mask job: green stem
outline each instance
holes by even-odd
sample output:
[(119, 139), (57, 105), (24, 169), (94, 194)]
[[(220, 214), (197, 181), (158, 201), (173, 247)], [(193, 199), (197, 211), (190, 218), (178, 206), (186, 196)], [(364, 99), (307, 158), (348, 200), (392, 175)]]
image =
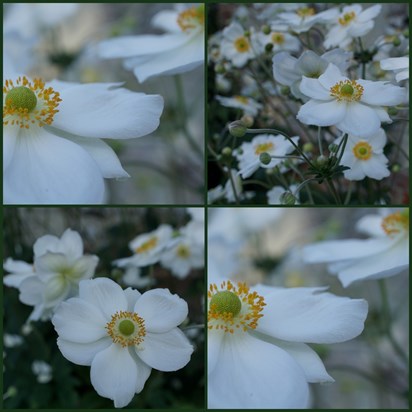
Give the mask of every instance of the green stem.
[(320, 155), (323, 155), (323, 150), (321, 138), (321, 128), (322, 127), (318, 126), (318, 132), (317, 136), (319, 149)]
[(335, 201), (338, 205), (342, 204), (340, 197), (333, 183), (332, 179), (328, 178), (326, 179), (325, 179), (327, 186), (331, 193)]

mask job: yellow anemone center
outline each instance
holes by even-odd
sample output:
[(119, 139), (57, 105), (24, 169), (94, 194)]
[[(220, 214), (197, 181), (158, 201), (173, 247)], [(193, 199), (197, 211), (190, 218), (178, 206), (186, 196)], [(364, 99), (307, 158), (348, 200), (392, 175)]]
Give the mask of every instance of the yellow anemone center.
[(184, 259), (188, 259), (190, 256), (190, 250), (188, 246), (184, 245), (179, 245), (177, 248), (176, 253), (179, 258)]
[(144, 339), (146, 332), (144, 321), (137, 313), (124, 311), (120, 311), (112, 315), (111, 321), (107, 323), (106, 328), (108, 334), (112, 339), (114, 343), (117, 343), (124, 347), (135, 345), (139, 345)]
[(242, 36), (242, 37), (237, 38), (234, 43), (235, 49), (240, 53), (244, 53), (249, 51), (250, 47), (250, 45), (248, 40), (246, 37)]
[(356, 16), (355, 12), (352, 11), (352, 12), (345, 13), (343, 16), (338, 19), (339, 23), (343, 26), (345, 26), (349, 24), (350, 22), (354, 20)]
[(381, 224), (383, 229), (388, 236), (392, 236), (401, 233), (409, 233), (409, 210), (405, 210), (403, 211), (398, 211), (387, 216), (383, 219)]
[(274, 144), (270, 142), (266, 142), (268, 143), (262, 143), (255, 146), (255, 154), (258, 155), (262, 154), (263, 153), (268, 152), (274, 149)]
[(177, 18), (177, 22), (182, 31), (190, 31), (199, 27), (204, 27), (204, 5), (202, 4), (197, 7), (194, 6), (188, 9), (183, 11), (179, 14)]
[(373, 153), (373, 150), (371, 146), (368, 142), (364, 141), (360, 141), (354, 146), (352, 150), (355, 157), (360, 160), (364, 161), (370, 159)]
[(153, 237), (144, 242), (138, 247), (135, 250), (136, 253), (145, 253), (151, 250), (157, 246), (158, 242), (158, 240), (156, 236), (153, 236)]
[(273, 44), (282, 45), (283, 45), (285, 41), (285, 36), (281, 33), (277, 32), (273, 32), (271, 36), (272, 42)]
[(55, 114), (58, 112), (57, 108), (61, 100), (58, 92), (56, 92), (50, 87), (45, 89), (45, 83), (40, 79), (29, 80), (24, 76), (14, 80), (6, 80), (3, 87), (3, 125), (17, 126), (21, 128), (29, 129), (31, 124), (36, 124), (41, 127), (45, 125), (52, 125)]
[(263, 316), (262, 312), (265, 305), (264, 298), (255, 292), (251, 292), (249, 288), (245, 283), (239, 282), (235, 285), (230, 281), (224, 281), (220, 286), (220, 290), (216, 284), (210, 284), (208, 292), (208, 328), (211, 329), (221, 330), (225, 332), (232, 333), (236, 330), (241, 331), (246, 331), (257, 327), (259, 319)]
[(241, 103), (242, 104), (248, 105), (247, 104), (249, 103), (249, 99), (248, 98), (244, 96), (241, 96), (237, 95), (239, 96), (234, 96), (234, 99)]
[(310, 7), (302, 7), (304, 8), (299, 8), (296, 12), (299, 16), (303, 18), (306, 17), (311, 16), (315, 14), (315, 9)]
[(334, 97), (339, 101), (345, 101), (349, 102), (354, 101), (359, 101), (362, 96), (364, 89), (360, 84), (353, 80), (343, 80), (345, 81), (340, 81), (330, 88), (330, 95)]

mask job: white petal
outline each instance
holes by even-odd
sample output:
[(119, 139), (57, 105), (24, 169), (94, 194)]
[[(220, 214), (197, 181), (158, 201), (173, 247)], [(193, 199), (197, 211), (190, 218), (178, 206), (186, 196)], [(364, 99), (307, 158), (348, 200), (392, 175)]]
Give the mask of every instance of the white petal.
[(376, 113), (372, 107), (363, 104), (355, 103), (348, 103), (347, 106), (345, 116), (341, 121), (335, 123), (338, 128), (344, 132), (356, 135), (369, 135), (374, 133), (378, 131), (380, 127), (381, 123), (379, 117)]
[(181, 28), (177, 22), (178, 15), (177, 11), (173, 10), (161, 10), (152, 18), (151, 23), (153, 27), (163, 30), (167, 32), (181, 32)]
[(183, 322), (187, 316), (188, 312), (188, 307), (186, 302), (175, 294), (173, 296), (168, 289), (153, 289), (143, 294), (137, 301), (134, 310), (137, 313), (145, 320), (145, 324), (147, 332), (160, 333), (165, 332), (177, 326)]
[(129, 404), (133, 398), (137, 388), (139, 371), (136, 363), (130, 355), (128, 350), (117, 344), (113, 344), (97, 354), (92, 361), (90, 374), (92, 384), (99, 395), (113, 400), (115, 408), (120, 408)]
[(409, 58), (407, 57), (398, 57), (396, 58), (390, 58), (384, 59), (380, 61), (381, 68), (384, 70), (397, 70), (404, 69), (409, 67)]
[(288, 52), (281, 52), (274, 55), (273, 60), (273, 75), (276, 81), (283, 85), (289, 86), (301, 78), (301, 75), (293, 69), (298, 59), (292, 57)]
[(65, 231), (61, 237), (60, 242), (60, 251), (66, 255), (69, 259), (73, 260), (78, 258), (83, 255), (83, 242), (78, 232), (72, 230), (69, 228), (65, 230)]
[(361, 102), (377, 106), (393, 106), (401, 103), (406, 100), (406, 89), (402, 87), (397, 86), (384, 82), (379, 81), (375, 82), (361, 79), (361, 80), (356, 81), (365, 88), (364, 89), (361, 99)]
[(332, 101), (328, 102), (322, 102), (315, 100), (310, 100), (301, 107), (297, 115), (297, 119), (303, 123), (311, 125), (326, 126), (334, 125), (342, 121), (346, 114), (347, 108), (347, 104), (343, 102)]
[(39, 275), (43, 274), (58, 273), (62, 267), (67, 267), (68, 265), (67, 257), (60, 253), (52, 253), (48, 252), (43, 255), (37, 258), (34, 263), (35, 272)]
[(383, 154), (379, 155), (374, 155), (367, 161), (362, 162), (364, 173), (369, 177), (378, 180), (380, 180), (390, 175), (390, 172), (387, 166), (388, 160)]
[(112, 340), (107, 336), (95, 341), (88, 343), (76, 343), (71, 341), (65, 340), (59, 337), (57, 340), (57, 344), (61, 352), (66, 359), (78, 365), (90, 366), (96, 354), (100, 352), (105, 349), (112, 344)]
[(330, 63), (325, 71), (318, 79), (324, 88), (328, 90), (337, 83), (342, 80), (343, 81), (347, 79), (346, 77), (342, 76), (341, 72), (340, 72), (339, 68), (332, 63)]
[(107, 332), (105, 328), (107, 321), (99, 310), (93, 305), (78, 298), (73, 298), (61, 303), (52, 319), (52, 322), (60, 338), (71, 342), (80, 343), (89, 343), (94, 342), (102, 338), (107, 336)]
[(330, 94), (329, 90), (324, 88), (320, 83), (318, 79), (310, 78), (303, 76), (300, 86), (300, 91), (307, 96), (314, 99), (325, 101), (329, 101), (333, 99)]
[(141, 293), (135, 289), (133, 289), (129, 287), (123, 291), (127, 299), (128, 305), (127, 304), (128, 309), (127, 310), (133, 313), (135, 305), (137, 301), (141, 295)]
[(209, 375), (217, 365), (218, 360), (220, 356), (221, 346), (225, 333), (221, 331), (209, 330), (207, 337), (207, 357), (208, 365), (207, 370)]
[(90, 279), (94, 274), (96, 267), (98, 263), (98, 256), (93, 256), (85, 255), (78, 259), (73, 266), (73, 270), (70, 274), (70, 280), (77, 282), (82, 279)]
[(357, 21), (360, 22), (365, 22), (374, 18), (379, 14), (382, 8), (382, 6), (380, 5), (375, 5), (373, 6), (368, 8), (362, 11), (357, 17)]
[(34, 255), (35, 258), (39, 257), (43, 255), (48, 252), (52, 252), (57, 253), (59, 252), (60, 240), (58, 237), (51, 235), (44, 235), (36, 240), (33, 247)]
[(16, 144), (16, 140), (19, 132), (19, 128), (11, 126), (4, 126), (3, 129), (3, 174), (5, 170), (6, 170), (13, 158)]
[(263, 311), (263, 316), (258, 322), (257, 331), (279, 339), (295, 342), (320, 343), (332, 343), (343, 342), (357, 336), (363, 331), (365, 319), (367, 315), (368, 305), (365, 300), (340, 297), (327, 293), (315, 293), (320, 289), (312, 288), (293, 288), (289, 289), (277, 289), (264, 297), (266, 305)]
[(328, 61), (318, 56), (317, 54), (310, 50), (306, 50), (300, 57), (296, 65), (296, 69), (300, 71), (304, 75), (308, 77), (312, 78), (316, 77), (316, 79), (325, 71), (328, 65)]
[(177, 328), (173, 328), (167, 332), (161, 333), (147, 333), (142, 344), (143, 349), (138, 348), (136, 351), (137, 355), (148, 365), (153, 368), (162, 371), (175, 371), (184, 367), (190, 361), (190, 357), (193, 351), (193, 347), (187, 338), (181, 330)]
[(45, 286), (43, 282), (36, 276), (30, 276), (25, 279), (20, 283), (19, 287), (20, 293), (19, 298), (22, 303), (33, 306), (37, 305), (43, 302), (43, 294)]
[(59, 111), (56, 115), (53, 123), (53, 127), (84, 137), (122, 139), (126, 139), (144, 136), (156, 130), (159, 124), (159, 118), (163, 109), (163, 97), (156, 95), (146, 95), (142, 93), (137, 93), (121, 88), (113, 88), (116, 84), (95, 83), (74, 86), (61, 92), (62, 101), (59, 106)]
[(357, 221), (356, 226), (356, 230), (361, 233), (363, 233), (369, 236), (380, 237), (386, 236), (386, 234), (382, 227), (382, 215), (376, 214), (366, 215), (362, 217)]
[(303, 371), (300, 367), (288, 353), (274, 345), (264, 342), (245, 333), (241, 336), (225, 336), (217, 366), (208, 377), (208, 407), (214, 409), (303, 409), (308, 407), (308, 385)]

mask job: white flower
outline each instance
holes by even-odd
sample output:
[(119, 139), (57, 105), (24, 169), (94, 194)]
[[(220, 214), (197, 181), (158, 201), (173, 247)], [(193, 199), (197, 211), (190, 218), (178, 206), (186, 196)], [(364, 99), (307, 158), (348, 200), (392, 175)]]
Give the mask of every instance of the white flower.
[(321, 126), (335, 126), (344, 132), (356, 135), (369, 135), (378, 131), (382, 122), (392, 123), (386, 111), (382, 106), (394, 106), (406, 100), (406, 89), (383, 82), (376, 82), (360, 79), (355, 81), (342, 76), (338, 68), (332, 62), (323, 74), (317, 79), (312, 79), (304, 76), (300, 86), (300, 91), (311, 99), (301, 107), (297, 115), (298, 120), (305, 124)]
[(3, 344), (5, 348), (12, 348), (20, 346), (23, 344), (24, 340), (22, 336), (16, 334), (12, 334), (4, 333), (3, 338)]
[(257, 115), (259, 110), (263, 107), (262, 104), (258, 103), (252, 98), (244, 96), (238, 95), (231, 97), (226, 97), (217, 95), (216, 98), (222, 106), (239, 109), (243, 110), (244, 114), (255, 116)]
[(141, 295), (137, 290), (129, 288), (123, 291), (119, 285), (107, 278), (99, 278), (80, 282), (79, 297), (70, 299), (61, 305), (52, 319), (53, 324), (59, 336), (57, 343), (64, 357), (75, 364), (91, 366), (90, 376), (92, 385), (100, 396), (112, 399), (115, 407), (124, 407), (131, 401), (135, 393), (140, 393), (153, 368), (162, 371), (175, 371), (182, 368), (189, 362), (193, 348), (181, 330), (176, 327), (185, 320), (188, 313), (187, 303), (176, 295), (172, 295), (168, 289), (153, 289)]
[(265, 34), (261, 31), (256, 33), (252, 33), (252, 43), (255, 50), (259, 53), (264, 53), (266, 45), (269, 44), (273, 45), (272, 52), (276, 53), (280, 51), (285, 51), (285, 50), (298, 52), (300, 48), (300, 42), (298, 38), (286, 32), (277, 31), (276, 26), (273, 26), (271, 31), (269, 34)]
[(42, 384), (49, 383), (52, 379), (52, 369), (51, 365), (43, 361), (34, 361), (32, 364), (32, 371), (37, 377), (37, 381)]
[(149, 78), (162, 75), (169, 75), (187, 72), (203, 64), (204, 60), (204, 4), (198, 4), (191, 6), (185, 5), (175, 10), (164, 10), (156, 14), (152, 21), (153, 26), (168, 33), (161, 35), (145, 35), (121, 37), (104, 41), (99, 46), (100, 55), (104, 58), (125, 58), (125, 67), (133, 71), (139, 81), (143, 82)]
[(219, 288), (215, 283), (210, 285), (208, 293), (208, 407), (214, 409), (301, 409), (309, 407), (309, 382), (334, 382), (333, 378), (327, 373), (321, 359), (306, 343), (331, 343), (344, 342), (357, 336), (362, 332), (367, 312), (367, 301), (338, 297), (326, 292), (324, 288), (294, 288), (288, 289), (259, 286), (251, 289), (244, 283), (235, 284), (229, 281), (223, 281)]
[(71, 229), (67, 229), (60, 238), (50, 235), (46, 235), (38, 239), (33, 246), (34, 254), (34, 262), (33, 266), (24, 262), (8, 259), (5, 263), (4, 268), (13, 273), (4, 277), (4, 285), (18, 288), (20, 293), (20, 302), (35, 307), (29, 318), (31, 320), (48, 319), (62, 301), (77, 294), (79, 282), (83, 279), (87, 279), (92, 277), (98, 262), (98, 257), (93, 255), (83, 255), (83, 243), (79, 234)]
[(325, 241), (306, 246), (303, 251), (304, 260), (309, 263), (317, 263), (324, 262), (329, 264), (328, 270), (337, 276), (345, 288), (355, 281), (386, 278), (397, 274), (409, 267), (409, 211), (405, 209), (391, 213), (386, 212), (384, 216), (378, 214), (365, 216), (358, 221), (356, 227), (360, 231), (372, 237), (364, 240), (356, 239)]
[(48, 84), (39, 79), (30, 80), (28, 77), (5, 73), (3, 92), (3, 185), (4, 203), (19, 204), (79, 204), (102, 203), (104, 195), (104, 178), (128, 177), (114, 151), (99, 138), (128, 139), (143, 136), (154, 131), (159, 126), (159, 118), (163, 109), (163, 100), (161, 96), (141, 94), (120, 88), (118, 84), (78, 84), (55, 81)]
[(170, 243), (173, 235), (173, 229), (168, 225), (162, 224), (156, 230), (138, 236), (129, 243), (129, 247), (134, 254), (133, 256), (116, 260), (115, 264), (121, 267), (133, 265), (139, 267), (147, 266), (156, 263), (160, 260), (161, 254)]
[[(280, 135), (263, 134), (255, 136), (251, 142), (242, 143), (240, 150), (235, 154), (239, 162), (239, 173), (243, 179), (250, 177), (259, 167), (268, 168), (272, 168), (283, 162), (285, 159), (272, 158), (268, 164), (263, 164), (260, 160), (260, 155), (263, 153), (267, 153), (272, 156), (284, 157), (294, 151), (294, 147), (287, 139)], [(291, 138), (296, 144), (300, 138), (296, 136)]]
[(384, 59), (380, 61), (380, 65), (383, 70), (390, 70), (396, 73), (395, 77), (397, 82), (407, 79), (409, 79), (409, 56), (401, 57), (390, 58)]
[[(275, 186), (266, 193), (269, 205), (278, 205), (283, 204), (282, 199), (282, 197), (287, 190), (291, 192), (294, 196), (298, 185), (290, 185), (289, 189), (286, 190), (284, 187), (280, 186)], [(299, 205), (299, 202), (294, 203)], [(298, 196), (298, 193), (296, 193), (296, 196)]]
[[(361, 180), (368, 177), (379, 180), (389, 176), (390, 172), (387, 165), (389, 161), (384, 154), (383, 150), (387, 140), (386, 135), (383, 129), (379, 129), (378, 132), (368, 136), (363, 136), (359, 137), (349, 134), (346, 147), (341, 160), (341, 164), (351, 168), (344, 171), (345, 178), (349, 180)], [(339, 144), (342, 137), (334, 142)]]
[(249, 37), (245, 36), (245, 31), (241, 25), (237, 22), (233, 22), (223, 30), (223, 36), (221, 46), (221, 51), (222, 55), (230, 61), (236, 67), (242, 67), (246, 64), (248, 60), (253, 58), (255, 55)]
[(380, 5), (375, 5), (364, 10), (362, 10), (362, 6), (358, 4), (343, 7), (342, 12), (335, 15), (329, 21), (331, 28), (327, 34), (324, 43), (325, 48), (337, 47), (346, 48), (349, 46), (353, 39), (366, 35), (374, 27), (374, 23), (373, 19), (380, 13), (382, 6)]
[(133, 265), (129, 265), (125, 267), (125, 272), (122, 277), (122, 281), (125, 285), (138, 288), (146, 288), (154, 283), (156, 281), (150, 276), (141, 277), (141, 269)]

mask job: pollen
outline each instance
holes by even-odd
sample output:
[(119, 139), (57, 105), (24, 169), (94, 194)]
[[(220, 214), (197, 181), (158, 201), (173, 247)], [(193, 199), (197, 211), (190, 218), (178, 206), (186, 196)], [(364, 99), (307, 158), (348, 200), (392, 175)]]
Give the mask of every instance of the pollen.
[(24, 76), (14, 80), (6, 80), (3, 87), (3, 126), (15, 126), (26, 129), (29, 129), (31, 125), (36, 125), (40, 127), (52, 124), (59, 105), (61, 101), (59, 93), (54, 91), (52, 87), (46, 88), (44, 82), (40, 79), (29, 80)]
[(285, 41), (285, 38), (283, 34), (278, 32), (275, 32), (271, 34), (272, 43), (278, 45), (283, 45)]
[(300, 8), (295, 12), (302, 18), (311, 16), (315, 14), (315, 9), (310, 7), (302, 7), (304, 8)]
[(255, 154), (258, 155), (268, 152), (274, 149), (274, 144), (270, 142), (266, 142), (268, 143), (262, 143), (255, 146)]
[(224, 281), (218, 289), (217, 284), (210, 284), (208, 292), (208, 328), (219, 330), (232, 334), (236, 331), (246, 331), (257, 327), (259, 319), (263, 316), (262, 312), (265, 305), (264, 298), (256, 292), (251, 292), (249, 288), (245, 283), (239, 282), (236, 285), (230, 281)]
[(409, 210), (405, 210), (403, 211), (398, 211), (394, 213), (390, 214), (383, 219), (381, 224), (383, 229), (387, 235), (391, 237), (397, 235), (401, 233), (409, 233)]
[(355, 12), (351, 11), (353, 12), (346, 13), (341, 17), (338, 19), (339, 23), (343, 26), (347, 26), (350, 22), (354, 20), (356, 16)]
[(340, 81), (330, 88), (330, 95), (334, 97), (339, 101), (347, 101), (345, 102), (359, 101), (363, 94), (364, 88), (354, 80), (347, 80), (343, 81)]
[(158, 240), (156, 236), (155, 236), (144, 242), (138, 247), (135, 250), (136, 253), (145, 253), (151, 250), (157, 246), (158, 242)]
[(189, 32), (199, 27), (204, 27), (204, 6), (203, 4), (196, 7), (192, 7), (179, 13), (177, 20), (179, 27), (185, 32)]
[(137, 313), (132, 312), (120, 311), (112, 315), (111, 321), (107, 323), (106, 328), (108, 334), (112, 339), (114, 343), (118, 343), (123, 347), (138, 345), (143, 342), (146, 332), (144, 321)]
[(352, 150), (355, 157), (360, 160), (365, 161), (370, 159), (373, 153), (373, 150), (371, 146), (368, 142), (364, 141), (360, 141), (354, 146)]
[(250, 49), (250, 45), (248, 40), (246, 37), (242, 36), (242, 37), (237, 38), (234, 42), (235, 49), (240, 53), (244, 53), (249, 51)]

